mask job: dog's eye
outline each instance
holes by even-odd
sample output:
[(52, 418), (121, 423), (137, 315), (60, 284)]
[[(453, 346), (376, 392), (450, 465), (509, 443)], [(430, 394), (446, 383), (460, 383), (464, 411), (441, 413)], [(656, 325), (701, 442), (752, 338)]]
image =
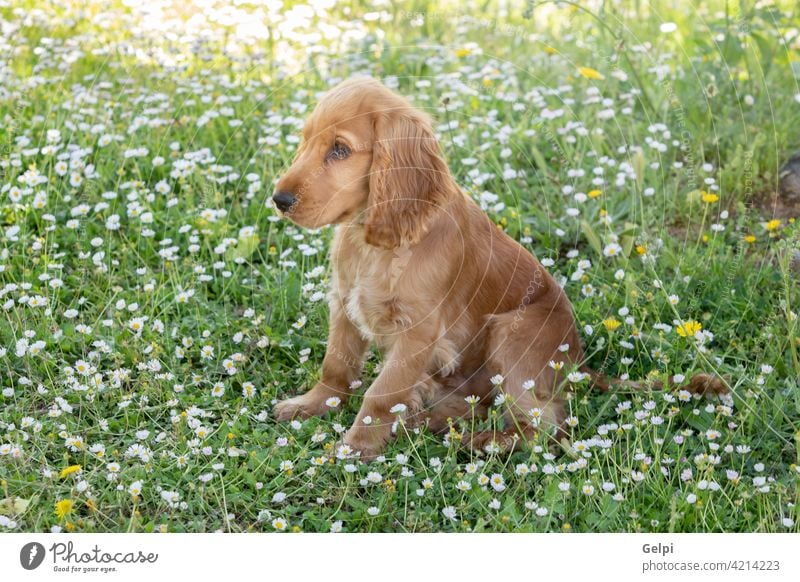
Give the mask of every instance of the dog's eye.
[(348, 157), (351, 152), (349, 148), (344, 144), (340, 142), (335, 142), (333, 146), (327, 155), (327, 159), (332, 161), (335, 160), (342, 160)]

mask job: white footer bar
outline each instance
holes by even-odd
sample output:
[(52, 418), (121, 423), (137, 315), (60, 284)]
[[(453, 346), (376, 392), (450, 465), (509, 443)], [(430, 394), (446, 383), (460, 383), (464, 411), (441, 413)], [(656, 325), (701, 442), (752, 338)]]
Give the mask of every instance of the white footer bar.
[(796, 534), (400, 534), (5, 534), (0, 535), (0, 579), (6, 580), (69, 580), (88, 579), (138, 582), (180, 575), (180, 580), (251, 580), (304, 579), (321, 581), (374, 579), (382, 582), (420, 580), (442, 577), (452, 580), (499, 580), (510, 574), (532, 580), (547, 577), (628, 580), (800, 580), (800, 537)]

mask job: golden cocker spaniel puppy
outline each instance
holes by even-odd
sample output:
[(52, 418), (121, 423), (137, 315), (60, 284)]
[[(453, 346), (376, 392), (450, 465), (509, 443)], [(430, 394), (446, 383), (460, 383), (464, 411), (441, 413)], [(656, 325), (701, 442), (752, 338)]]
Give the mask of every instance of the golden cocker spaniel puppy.
[[(465, 442), (480, 449), (492, 442), (504, 449), (538, 430), (559, 428), (565, 416), (561, 386), (566, 373), (582, 365), (583, 353), (570, 302), (562, 289), (532, 254), (498, 228), (456, 184), (440, 151), (429, 117), (374, 79), (353, 78), (328, 91), (307, 121), (295, 160), (277, 183), (273, 200), (280, 212), (298, 225), (310, 228), (337, 225), (331, 251), (330, 332), (320, 381), (307, 392), (276, 404), (275, 415), (280, 420), (325, 414), (333, 396), (345, 402), (357, 386), (367, 346), (373, 342), (384, 355), (380, 373), (366, 392), (358, 415), (343, 441), (366, 460), (379, 454), (390, 437), (397, 417), (426, 422), (432, 430), (448, 430), (448, 420), (485, 412), (495, 393), (505, 394), (506, 429), (501, 432), (466, 435)], [(694, 391), (721, 391), (717, 379), (700, 374), (689, 385)], [(583, 367), (602, 388), (606, 386), (598, 375)]]

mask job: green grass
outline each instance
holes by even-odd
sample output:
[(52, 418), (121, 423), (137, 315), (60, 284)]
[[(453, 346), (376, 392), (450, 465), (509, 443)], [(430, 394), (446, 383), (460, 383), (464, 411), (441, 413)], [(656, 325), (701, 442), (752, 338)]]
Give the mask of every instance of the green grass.
[[(235, 14), (227, 26), (210, 13), (201, 38), (179, 23), (149, 33), (145, 17), (118, 3), (106, 8), (12, 0), (0, 13), (11, 25), (0, 63), (0, 454), (0, 531), (331, 531), (693, 531), (798, 531), (798, 451), (800, 408), (797, 272), (789, 265), (800, 231), (789, 207), (774, 217), (770, 208), (781, 164), (799, 147), (800, 95), (796, 5), (755, 9), (752, 2), (705, 2), (669, 9), (634, 0), (594, 3), (592, 10), (570, 3), (513, 4), (506, 15), (491, 2), (344, 4), (320, 11), (305, 24), (291, 13)], [(268, 202), (273, 182), (292, 157), (300, 126), (319, 93), (351, 73), (368, 73), (391, 82), (434, 116), (452, 172), (497, 223), (549, 265), (573, 301), (592, 367), (632, 378), (713, 372), (728, 379), (731, 398), (683, 401), (678, 393), (599, 393), (578, 385), (570, 401), (572, 449), (552, 453), (544, 440), (511, 455), (479, 455), (459, 450), (458, 439), (402, 429), (381, 459), (369, 465), (330, 457), (337, 437), (353, 421), (360, 399), (324, 418), (279, 425), (269, 413), (275, 401), (313, 386), (326, 347), (327, 229), (308, 233), (277, 219)], [(703, 326), (699, 339), (676, 333), (686, 320)], [(371, 355), (363, 379), (369, 383), (380, 356)], [(261, 22), (269, 35), (235, 24)], [(622, 249), (611, 258), (603, 251), (614, 242)], [(675, 22), (675, 32), (660, 32), (664, 22)], [(497, 425), (497, 412), (482, 425)]]

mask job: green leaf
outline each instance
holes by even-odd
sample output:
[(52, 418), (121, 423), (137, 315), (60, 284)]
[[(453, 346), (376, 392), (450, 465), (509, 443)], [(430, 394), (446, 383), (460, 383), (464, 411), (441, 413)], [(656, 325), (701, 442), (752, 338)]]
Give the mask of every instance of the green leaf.
[(725, 32), (725, 39), (722, 43), (720, 49), (721, 55), (726, 65), (732, 68), (734, 66), (742, 59), (744, 52), (742, 44), (737, 37), (729, 32)]
[(249, 236), (240, 237), (235, 247), (229, 249), (226, 253), (231, 259), (248, 259), (255, 251), (258, 247), (260, 240), (257, 234), (253, 234)]
[(641, 189), (643, 185), (644, 179), (644, 175), (646, 167), (646, 161), (643, 154), (641, 150), (637, 150), (633, 157), (632, 161), (632, 165), (636, 175), (636, 179), (638, 188)]
[(583, 219), (580, 224), (581, 230), (586, 238), (588, 243), (597, 254), (598, 256), (602, 256), (602, 244), (599, 237), (594, 230), (590, 223)]
[(638, 225), (627, 222), (625, 224), (625, 230), (621, 233), (620, 240), (620, 244), (623, 249), (623, 256), (627, 257), (630, 256), (635, 240), (635, 236), (638, 229)]
[(548, 175), (548, 167), (545, 159), (543, 155), (539, 149), (535, 145), (531, 144), (531, 154), (535, 162), (538, 171), (539, 171), (546, 176)]
[(772, 62), (774, 52), (772, 44), (765, 38), (761, 35), (756, 33), (751, 33), (751, 37), (755, 40), (759, 50), (763, 64), (767, 65)]

